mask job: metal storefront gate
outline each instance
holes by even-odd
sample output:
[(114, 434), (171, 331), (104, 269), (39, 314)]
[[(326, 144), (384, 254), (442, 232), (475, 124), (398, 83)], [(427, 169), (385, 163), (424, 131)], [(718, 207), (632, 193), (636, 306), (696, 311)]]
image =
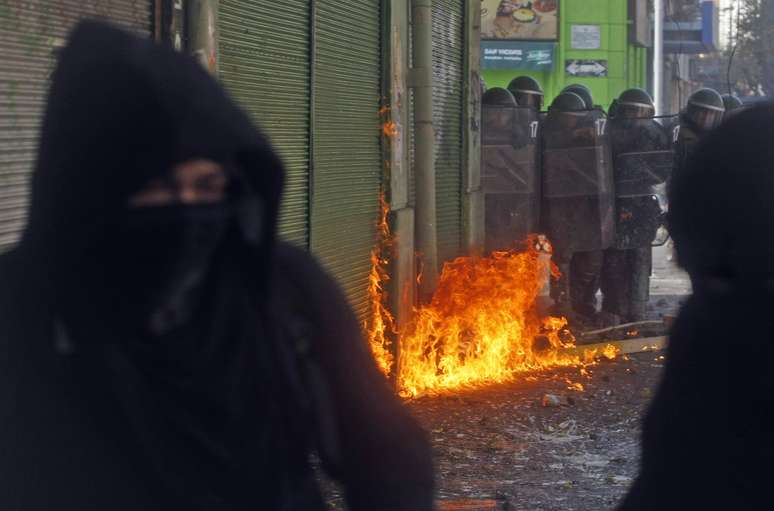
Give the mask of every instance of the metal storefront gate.
[(56, 60), (56, 53), (65, 43), (69, 32), (79, 20), (91, 17), (105, 18), (134, 31), (150, 37), (152, 25), (152, 0), (131, 0), (125, 1), (93, 0), (86, 2), (79, 0), (27, 0), (16, 2), (1, 2), (0, 7), (0, 108), (0, 251), (6, 250), (16, 242), (24, 225), (29, 194), (28, 185), (35, 162), (39, 132), (41, 126), (50, 76)]
[(286, 0), (279, 2), (264, 0), (220, 0), (220, 65), (222, 80), (238, 102), (253, 114), (257, 122), (268, 134), (284, 159), (289, 179), (282, 205), (280, 232), (284, 238), (312, 250), (343, 287), (360, 317), (364, 318), (368, 308), (367, 289), (371, 250), (376, 240), (376, 222), (378, 218), (378, 197), (383, 169), (379, 113), (381, 90), (381, 0)]

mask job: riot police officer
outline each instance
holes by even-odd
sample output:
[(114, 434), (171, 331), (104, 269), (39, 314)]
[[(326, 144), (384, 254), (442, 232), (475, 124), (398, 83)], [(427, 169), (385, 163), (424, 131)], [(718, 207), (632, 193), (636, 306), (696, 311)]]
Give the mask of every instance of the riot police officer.
[(724, 121), (728, 119), (731, 116), (738, 112), (738, 110), (742, 109), (744, 105), (738, 96), (729, 93), (722, 95), (722, 98), (725, 110), (723, 118)]
[(538, 111), (532, 108), (520, 107), (510, 92), (503, 88), (496, 87), (488, 90), (482, 98), (482, 180), (485, 200), (485, 248), (487, 252), (512, 249), (516, 242), (523, 241), (528, 235), (537, 231), (539, 219), (539, 184)]
[(673, 157), (670, 139), (660, 123), (654, 119), (655, 107), (653, 100), (645, 90), (635, 88), (624, 91), (616, 101), (616, 114), (610, 123), (610, 134), (614, 167), (614, 175), (616, 195), (616, 234), (613, 246), (605, 252), (603, 268), (600, 281), (603, 297), (602, 310), (625, 321), (638, 321), (644, 318), (649, 297), (649, 280), (652, 262), (651, 245), (663, 220), (663, 185), (670, 173)]
[(680, 115), (680, 123), (674, 130), (675, 152), (675, 162), (673, 172), (678, 173), (684, 169), (689, 158), (698, 142), (702, 137), (721, 123), (725, 112), (724, 102), (720, 94), (716, 90), (705, 88), (695, 92), (689, 97), (686, 108)]
[(549, 109), (543, 129), (543, 169), (542, 214), (543, 228), (554, 246), (554, 259), (563, 276), (552, 282), (551, 295), (555, 303), (554, 313), (583, 321), (596, 316), (595, 295), (603, 260), (603, 251), (611, 246), (614, 232), (613, 215), (614, 202), (612, 176), (605, 116), (601, 111), (589, 110), (583, 98), (571, 91), (558, 95)]
[(611, 103), (608, 109), (608, 117), (611, 119), (615, 117), (617, 112), (618, 104), (618, 98), (614, 98), (611, 102)]
[(538, 81), (531, 77), (527, 76), (520, 76), (513, 79), (508, 86), (508, 90), (512, 93), (519, 106), (532, 108), (538, 111), (542, 110), (544, 97), (544, 93)]

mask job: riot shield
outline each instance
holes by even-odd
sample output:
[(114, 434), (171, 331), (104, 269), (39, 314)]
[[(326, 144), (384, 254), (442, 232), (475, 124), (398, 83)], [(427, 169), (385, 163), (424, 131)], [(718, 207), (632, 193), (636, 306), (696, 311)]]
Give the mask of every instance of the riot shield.
[(616, 235), (614, 245), (616, 249), (623, 250), (650, 247), (656, 237), (659, 229), (664, 225), (666, 205), (665, 183), (671, 175), (674, 162), (674, 154), (672, 140), (661, 124), (651, 119), (621, 119), (611, 123), (610, 132), (614, 161), (614, 178), (616, 193)]
[(607, 120), (603, 112), (596, 110), (578, 112), (549, 112), (543, 127), (543, 168), (542, 213), (543, 229), (558, 251), (570, 252), (603, 250), (611, 246), (614, 236), (614, 192), (611, 157)]
[(485, 205), (485, 247), (487, 251), (512, 249), (515, 242), (524, 240), (528, 235), (537, 231), (539, 216), (539, 152), (537, 143), (539, 128), (538, 114), (533, 109), (517, 107), (501, 107), (484, 105), (482, 113), (482, 139), (481, 168)]

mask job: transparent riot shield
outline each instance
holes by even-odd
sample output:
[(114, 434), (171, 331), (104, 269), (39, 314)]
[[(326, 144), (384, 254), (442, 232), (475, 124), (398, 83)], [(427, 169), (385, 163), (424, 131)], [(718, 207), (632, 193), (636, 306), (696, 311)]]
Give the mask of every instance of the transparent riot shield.
[(484, 106), (482, 113), (482, 138), (481, 169), (485, 203), (486, 251), (513, 249), (515, 242), (521, 241), (539, 228), (539, 157), (538, 142), (539, 124), (537, 112), (529, 108)]
[(557, 250), (568, 252), (602, 250), (611, 247), (614, 236), (614, 223), (613, 216), (615, 200), (607, 119), (602, 111), (593, 110), (581, 112), (549, 112), (543, 127), (543, 166), (542, 215), (543, 229)]
[(665, 183), (671, 175), (674, 162), (674, 154), (672, 138), (661, 124), (652, 119), (622, 119), (611, 122), (610, 133), (614, 162), (614, 178), (616, 194), (616, 234), (614, 247), (622, 250), (648, 247), (660, 236), (659, 229), (664, 226), (666, 207)]

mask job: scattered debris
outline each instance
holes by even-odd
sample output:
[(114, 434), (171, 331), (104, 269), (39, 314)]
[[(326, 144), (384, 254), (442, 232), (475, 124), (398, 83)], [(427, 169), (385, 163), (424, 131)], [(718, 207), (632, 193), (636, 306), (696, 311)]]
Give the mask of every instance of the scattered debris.
[(438, 504), (439, 511), (475, 511), (497, 509), (498, 502), (494, 500), (485, 499), (483, 500), (462, 500), (440, 501)]
[[(408, 401), (407, 405), (430, 434), (436, 470), (438, 509), (453, 511), (558, 510), (591, 511), (614, 508), (636, 476), (639, 462), (639, 438), (642, 413), (652, 399), (644, 389), (655, 389), (662, 369), (652, 367), (654, 352), (635, 354), (589, 368), (589, 377), (583, 380), (584, 392), (567, 391), (567, 380), (576, 381), (579, 377), (579, 369), (571, 367), (533, 373), (519, 381), (436, 397), (425, 397)], [(341, 490), (332, 483), (324, 485), (326, 500), (334, 511), (345, 509)], [(543, 406), (544, 397), (553, 405)]]
[(561, 405), (561, 399), (557, 396), (553, 394), (544, 394), (541, 402), (543, 407), (557, 407)]

